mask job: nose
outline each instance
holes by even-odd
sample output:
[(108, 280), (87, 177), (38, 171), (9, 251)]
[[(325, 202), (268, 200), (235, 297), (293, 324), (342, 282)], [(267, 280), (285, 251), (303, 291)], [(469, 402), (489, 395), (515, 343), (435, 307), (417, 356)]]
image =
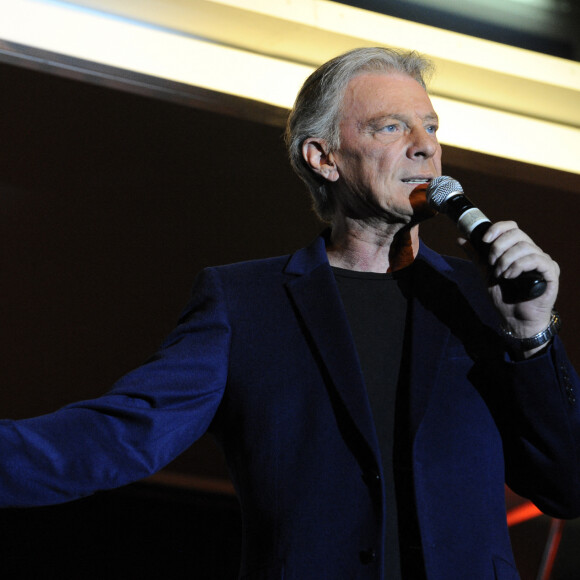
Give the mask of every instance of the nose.
[(436, 135), (428, 132), (426, 128), (422, 126), (411, 129), (409, 136), (409, 144), (407, 152), (407, 156), (412, 159), (415, 158), (430, 158), (434, 156), (440, 147)]

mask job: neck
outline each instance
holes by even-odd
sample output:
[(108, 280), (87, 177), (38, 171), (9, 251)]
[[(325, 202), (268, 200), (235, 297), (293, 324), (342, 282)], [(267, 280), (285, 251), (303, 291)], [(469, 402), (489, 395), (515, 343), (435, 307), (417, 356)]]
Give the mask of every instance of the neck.
[(399, 224), (382, 224), (372, 225), (341, 216), (334, 220), (331, 236), (327, 249), (329, 261), (332, 266), (358, 271), (383, 273), (396, 271), (410, 265), (416, 257), (419, 247), (418, 226), (411, 227)]

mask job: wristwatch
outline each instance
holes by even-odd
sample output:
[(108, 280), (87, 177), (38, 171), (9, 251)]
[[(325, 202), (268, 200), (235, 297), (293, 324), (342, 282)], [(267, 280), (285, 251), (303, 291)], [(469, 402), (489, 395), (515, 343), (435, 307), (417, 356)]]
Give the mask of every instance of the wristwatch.
[(504, 328), (501, 329), (504, 337), (509, 346), (521, 352), (533, 349), (546, 344), (559, 332), (562, 323), (561, 318), (558, 312), (553, 309), (549, 325), (544, 330), (529, 338), (518, 338), (510, 331)]

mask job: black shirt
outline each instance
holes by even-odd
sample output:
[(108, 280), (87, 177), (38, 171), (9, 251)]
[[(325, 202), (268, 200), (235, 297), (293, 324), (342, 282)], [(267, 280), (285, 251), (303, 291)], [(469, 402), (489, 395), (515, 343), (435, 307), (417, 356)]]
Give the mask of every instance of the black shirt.
[[(417, 543), (415, 538), (408, 538), (408, 521), (415, 523), (415, 515), (411, 474), (410, 444), (406, 435), (407, 423), (406, 419), (408, 382), (404, 378), (405, 359), (404, 350), (408, 300), (412, 286), (412, 265), (394, 273), (385, 274), (353, 271), (333, 268), (358, 354), (374, 419), (379, 442), (386, 497), (386, 518), (385, 579), (398, 580), (404, 578), (420, 578), (415, 571), (407, 571), (409, 556), (409, 543)], [(411, 558), (415, 566), (418, 555), (417, 550), (413, 548)], [(399, 530), (399, 520), (403, 526)]]

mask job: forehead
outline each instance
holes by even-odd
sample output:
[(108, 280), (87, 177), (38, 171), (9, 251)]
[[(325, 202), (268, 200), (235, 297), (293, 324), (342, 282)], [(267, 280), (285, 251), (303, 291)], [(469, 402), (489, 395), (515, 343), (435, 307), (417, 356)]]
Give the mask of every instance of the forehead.
[(360, 122), (364, 117), (394, 114), (415, 114), (421, 117), (436, 116), (428, 95), (424, 88), (413, 78), (403, 73), (396, 72), (386, 73), (361, 73), (349, 81), (345, 91), (341, 109), (341, 119), (357, 118)]

